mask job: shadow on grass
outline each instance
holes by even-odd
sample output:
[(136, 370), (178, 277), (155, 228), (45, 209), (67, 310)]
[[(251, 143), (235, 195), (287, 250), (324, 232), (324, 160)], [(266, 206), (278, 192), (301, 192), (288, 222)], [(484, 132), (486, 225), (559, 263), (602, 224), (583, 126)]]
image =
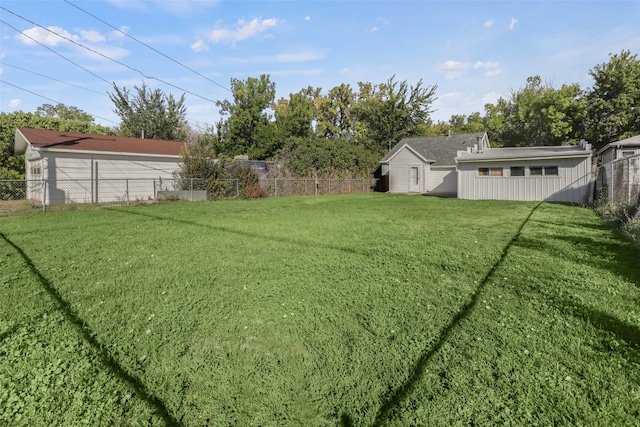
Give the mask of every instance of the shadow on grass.
[[(388, 417), (395, 407), (399, 405), (406, 397), (409, 393), (411, 389), (423, 376), (425, 368), (429, 362), (447, 341), (454, 328), (458, 326), (461, 321), (470, 316), (482, 292), (498, 267), (502, 264), (508, 253), (510, 248), (514, 245), (519, 238), (524, 227), (541, 204), (540, 202), (532, 210), (520, 226), (516, 233), (503, 249), (500, 259), (492, 266), (484, 277), (480, 282), (470, 301), (466, 304), (461, 309), (443, 331), (434, 345), (419, 358), (413, 370), (413, 372), (404, 384), (397, 388), (381, 407), (376, 417), (373, 425), (377, 426), (382, 424)], [(343, 415), (343, 425), (351, 425), (345, 423), (345, 417), (350, 422), (349, 416)]]
[(112, 357), (102, 344), (99, 343), (94, 334), (87, 326), (83, 320), (74, 312), (69, 302), (64, 299), (57, 290), (47, 278), (43, 276), (23, 250), (12, 241), (0, 232), (0, 237), (16, 251), (22, 258), (32, 274), (36, 277), (46, 291), (58, 305), (65, 316), (77, 329), (96, 352), (104, 365), (117, 377), (133, 386), (137, 395), (150, 405), (156, 412), (168, 425), (175, 426), (181, 425), (169, 412), (163, 402), (147, 390), (140, 380), (140, 379), (129, 373)]
[[(533, 237), (523, 238), (518, 241), (517, 245), (527, 249), (541, 252), (545, 254), (556, 253), (560, 256), (565, 255), (559, 247), (555, 245), (554, 240), (562, 244), (571, 244), (587, 255), (579, 259), (572, 257), (571, 261), (606, 270), (617, 276), (621, 277), (630, 282), (640, 286), (640, 269), (638, 269), (638, 251), (631, 243), (626, 241), (622, 236), (614, 235), (619, 238), (617, 242), (607, 241), (580, 235), (567, 233), (560, 235), (548, 235), (543, 239)], [(609, 233), (616, 233), (604, 227), (603, 231)]]
[(106, 210), (132, 215), (140, 216), (157, 220), (173, 222), (186, 225), (199, 227), (221, 232), (239, 235), (240, 236), (271, 241), (279, 243), (284, 243), (308, 247), (320, 247), (328, 249), (341, 251), (349, 253), (370, 256), (374, 254), (373, 252), (364, 250), (342, 246), (324, 244), (312, 241), (298, 240), (290, 238), (280, 237), (248, 232), (221, 226), (208, 224), (204, 224), (199, 222), (162, 216), (122, 209), (112, 208), (106, 208)]
[[(632, 349), (632, 357), (636, 363), (640, 363), (640, 328), (621, 320), (607, 313), (587, 307), (574, 301), (556, 299), (552, 299), (551, 303), (561, 311), (588, 322), (601, 331), (611, 333), (617, 338), (626, 342)], [(610, 350), (615, 351), (615, 349), (607, 348)]]

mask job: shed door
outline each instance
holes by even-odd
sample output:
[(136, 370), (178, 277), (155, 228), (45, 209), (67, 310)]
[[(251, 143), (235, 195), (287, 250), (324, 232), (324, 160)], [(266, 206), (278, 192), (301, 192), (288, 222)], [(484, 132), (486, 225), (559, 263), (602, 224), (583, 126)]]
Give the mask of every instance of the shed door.
[(420, 192), (420, 178), (419, 167), (417, 166), (410, 166), (409, 171), (409, 187), (408, 191), (411, 192)]

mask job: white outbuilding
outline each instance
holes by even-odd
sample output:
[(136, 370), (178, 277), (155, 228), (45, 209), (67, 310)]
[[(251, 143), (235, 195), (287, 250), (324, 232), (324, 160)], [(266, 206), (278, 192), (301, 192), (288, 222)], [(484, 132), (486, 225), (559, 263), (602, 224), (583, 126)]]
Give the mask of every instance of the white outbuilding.
[(592, 148), (585, 140), (576, 146), (557, 146), (494, 148), (483, 148), (459, 152), (456, 158), (458, 177), (458, 198), (478, 200), (485, 199), (531, 201), (546, 201), (585, 204), (590, 201), (592, 178)]
[(157, 181), (164, 179), (173, 179), (173, 175), (180, 167), (180, 156), (184, 143), (180, 142), (99, 135), (26, 128), (17, 128), (15, 136), (15, 155), (25, 154), (27, 198), (40, 200), (47, 205), (55, 203), (72, 202), (82, 203), (119, 201), (132, 199), (144, 200), (155, 196)]

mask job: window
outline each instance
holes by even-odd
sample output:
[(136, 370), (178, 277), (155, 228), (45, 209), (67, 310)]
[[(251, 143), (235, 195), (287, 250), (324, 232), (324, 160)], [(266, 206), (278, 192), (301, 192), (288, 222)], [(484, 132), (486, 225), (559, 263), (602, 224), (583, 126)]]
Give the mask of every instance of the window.
[(546, 167), (538, 166), (533, 166), (529, 168), (530, 174), (530, 176), (558, 176), (558, 166), (544, 166)]
[(521, 166), (517, 166), (519, 167), (511, 167), (510, 170), (510, 174), (512, 177), (516, 177), (516, 176), (520, 177), (521, 176), (525, 176), (525, 168)]
[(478, 168), (478, 176), (503, 176), (503, 172), (502, 168)]
[(533, 176), (542, 176), (543, 172), (543, 168), (541, 167), (530, 167), (530, 175)]
[(30, 172), (32, 176), (37, 176), (41, 175), (41, 167), (38, 165), (34, 165), (30, 167)]
[(635, 155), (636, 153), (633, 151), (622, 151), (622, 157), (630, 157)]

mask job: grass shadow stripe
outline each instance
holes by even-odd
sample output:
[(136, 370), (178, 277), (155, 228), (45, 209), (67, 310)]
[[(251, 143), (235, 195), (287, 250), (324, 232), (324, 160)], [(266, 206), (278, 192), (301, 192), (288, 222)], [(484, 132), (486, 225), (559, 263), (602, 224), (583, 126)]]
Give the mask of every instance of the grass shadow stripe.
[(343, 246), (324, 244), (312, 241), (272, 236), (256, 233), (249, 232), (221, 226), (199, 223), (199, 222), (160, 216), (146, 213), (134, 212), (129, 210), (114, 208), (105, 208), (105, 210), (113, 211), (125, 214), (141, 216), (161, 221), (168, 221), (186, 225), (199, 227), (230, 234), (280, 243), (292, 244), (309, 248), (321, 248), (340, 251), (348, 253), (366, 256), (370, 256), (374, 254), (372, 251), (360, 250), (354, 248)]
[[(495, 264), (491, 266), (488, 272), (480, 282), (470, 301), (466, 303), (447, 326), (443, 330), (434, 345), (421, 355), (408, 379), (399, 387), (392, 394), (381, 407), (375, 419), (373, 425), (378, 426), (382, 425), (391, 412), (405, 399), (414, 385), (422, 378), (426, 366), (448, 340), (453, 330), (459, 325), (461, 321), (470, 316), (482, 292), (498, 267), (503, 263), (510, 249), (520, 237), (522, 231), (534, 213), (542, 203), (542, 201), (534, 207), (522, 223), (516, 233), (504, 248), (499, 259)], [(343, 419), (343, 425), (348, 425)]]
[(76, 327), (83, 337), (91, 346), (96, 352), (104, 366), (108, 368), (116, 377), (130, 384), (138, 395), (155, 410), (158, 415), (170, 426), (178, 426), (182, 425), (178, 421), (167, 409), (165, 403), (148, 391), (140, 379), (125, 370), (119, 363), (96, 338), (96, 336), (86, 324), (75, 312), (72, 308), (70, 303), (64, 299), (58, 291), (52, 284), (36, 267), (32, 261), (24, 251), (4, 234), (0, 231), (0, 238), (8, 244), (20, 255), (32, 274), (36, 277), (45, 290), (53, 299), (58, 305), (67, 320)]

